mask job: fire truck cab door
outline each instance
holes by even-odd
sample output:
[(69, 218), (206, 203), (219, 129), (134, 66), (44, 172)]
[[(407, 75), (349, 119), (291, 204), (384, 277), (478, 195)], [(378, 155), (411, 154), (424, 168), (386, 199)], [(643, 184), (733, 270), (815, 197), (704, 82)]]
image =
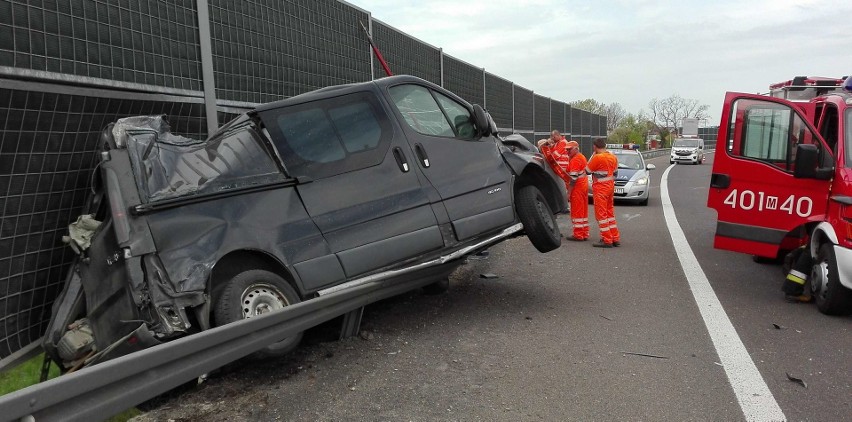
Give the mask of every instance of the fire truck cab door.
[(812, 221), (821, 221), (826, 213), (831, 180), (794, 177), (795, 158), (798, 144), (812, 144), (818, 149), (819, 167), (831, 167), (834, 162), (831, 151), (797, 106), (785, 100), (757, 95), (728, 92), (723, 109), (708, 198), (708, 207), (717, 210), (718, 219), (714, 243), (715, 248), (774, 258), (778, 256), (779, 249), (796, 247), (805, 235), (803, 224)]

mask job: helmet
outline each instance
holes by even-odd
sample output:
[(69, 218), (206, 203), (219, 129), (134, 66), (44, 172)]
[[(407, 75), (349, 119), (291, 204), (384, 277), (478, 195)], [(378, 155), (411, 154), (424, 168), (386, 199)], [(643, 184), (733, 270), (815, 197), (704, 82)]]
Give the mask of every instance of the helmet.
[(567, 142), (567, 149), (576, 148), (580, 149), (579, 148), (579, 146), (578, 142), (572, 140)]
[(847, 76), (846, 75), (845, 80), (842, 86), (846, 91), (852, 92), (852, 76)]

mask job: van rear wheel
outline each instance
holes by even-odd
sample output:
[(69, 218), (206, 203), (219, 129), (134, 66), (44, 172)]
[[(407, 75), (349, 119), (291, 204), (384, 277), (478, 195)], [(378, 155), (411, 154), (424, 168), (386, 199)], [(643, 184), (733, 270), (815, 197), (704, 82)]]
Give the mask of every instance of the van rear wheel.
[[(228, 281), (226, 285), (216, 300), (214, 310), (214, 321), (218, 326), (272, 312), (278, 311), (286, 307), (300, 302), (299, 297), (291, 286), (280, 276), (271, 272), (263, 270), (248, 270), (238, 274)], [(301, 340), (304, 333), (300, 333), (272, 344), (250, 356), (258, 358), (275, 357), (284, 355), (295, 349)]]

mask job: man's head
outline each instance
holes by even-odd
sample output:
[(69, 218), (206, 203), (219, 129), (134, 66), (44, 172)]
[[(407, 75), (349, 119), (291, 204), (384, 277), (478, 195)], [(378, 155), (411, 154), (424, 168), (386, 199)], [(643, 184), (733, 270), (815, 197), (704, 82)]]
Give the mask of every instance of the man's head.
[(553, 141), (558, 141), (562, 139), (562, 137), (559, 131), (558, 130), (554, 130), (551, 133), (551, 137), (549, 138)]
[(575, 155), (579, 152), (579, 144), (575, 141), (572, 140), (567, 142), (567, 151), (569, 155), (569, 156), (573, 157)]
[(607, 140), (606, 138), (601, 137), (593, 140), (593, 145), (596, 153), (597, 152), (604, 151), (606, 150), (606, 146)]

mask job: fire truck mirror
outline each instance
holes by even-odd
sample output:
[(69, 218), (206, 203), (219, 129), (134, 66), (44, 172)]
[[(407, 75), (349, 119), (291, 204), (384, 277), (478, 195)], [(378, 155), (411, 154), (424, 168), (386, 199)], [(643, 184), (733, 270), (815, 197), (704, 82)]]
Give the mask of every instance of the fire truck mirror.
[(834, 167), (818, 167), (820, 161), (819, 156), (820, 152), (818, 146), (811, 144), (801, 144), (796, 146), (796, 151), (794, 175), (795, 178), (807, 178), (823, 180), (829, 180), (833, 175), (834, 171)]

